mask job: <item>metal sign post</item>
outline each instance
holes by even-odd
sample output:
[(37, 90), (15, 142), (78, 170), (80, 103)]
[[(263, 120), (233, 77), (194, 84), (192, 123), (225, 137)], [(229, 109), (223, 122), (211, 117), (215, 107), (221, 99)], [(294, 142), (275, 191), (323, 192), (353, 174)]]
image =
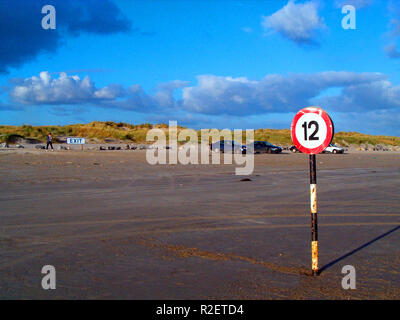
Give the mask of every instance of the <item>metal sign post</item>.
[(316, 154), (309, 154), (310, 168), (310, 198), (311, 220), (311, 241), (312, 263), (312, 271), (313, 275), (318, 275), (318, 232), (317, 209), (317, 191), (316, 168)]
[(321, 153), (332, 141), (334, 133), (334, 128), (332, 120), (329, 116), (323, 109), (315, 107), (309, 107), (300, 110), (295, 116), (292, 122), (291, 129), (291, 135), (293, 142), (297, 149), (304, 153), (309, 154), (310, 178), (310, 200), (311, 222), (311, 267), (313, 276), (318, 275), (319, 271), (318, 266), (318, 232), (317, 209), (317, 190), (316, 167), (316, 154)]

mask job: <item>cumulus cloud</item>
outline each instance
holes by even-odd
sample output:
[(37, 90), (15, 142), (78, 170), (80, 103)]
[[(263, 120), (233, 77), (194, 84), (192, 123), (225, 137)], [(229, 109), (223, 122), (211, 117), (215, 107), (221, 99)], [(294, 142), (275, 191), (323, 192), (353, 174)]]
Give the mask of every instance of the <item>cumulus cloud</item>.
[(341, 94), (336, 96), (328, 97), (317, 99), (317, 103), (321, 104), (332, 110), (343, 112), (365, 112), (375, 110), (385, 110), (399, 108), (400, 106), (400, 86), (394, 86), (389, 80), (382, 78), (379, 80), (352, 84), (344, 88), (343, 89)]
[[(306, 106), (318, 101), (322, 105), (329, 104), (329, 108), (333, 110), (349, 111), (358, 108), (378, 109), (384, 106), (389, 107), (398, 106), (400, 96), (399, 87), (394, 86), (380, 73), (327, 72), (310, 74), (292, 74), (287, 76), (270, 74), (258, 81), (241, 78), (222, 77), (211, 75), (199, 76), (197, 86), (183, 88), (183, 96), (182, 107), (191, 112), (214, 114), (248, 115), (253, 114), (295, 112), (299, 107)], [(340, 95), (333, 97), (320, 97), (328, 88), (343, 88)]]
[[(198, 83), (190, 86), (188, 82), (177, 80), (166, 83), (159, 84), (154, 93), (149, 94), (138, 84), (125, 88), (117, 84), (112, 84), (98, 89), (92, 80), (87, 76), (82, 79), (75, 75), (71, 76), (62, 72), (58, 78), (52, 78), (48, 72), (42, 72), (39, 77), (32, 77), (24, 79), (14, 79), (11, 83), (9, 95), (13, 103), (19, 103), (23, 105), (88, 105), (100, 107), (127, 110), (150, 114), (170, 114), (183, 113), (209, 115), (227, 115), (235, 117), (245, 116), (296, 112), (301, 107), (312, 105), (319, 105), (331, 111), (347, 113), (352, 112), (367, 112), (375, 110), (387, 110), (400, 108), (400, 86), (392, 83), (381, 73), (370, 73), (338, 72), (330, 71), (310, 74), (292, 74), (286, 75), (270, 74), (259, 80), (251, 80), (245, 77), (234, 78), (211, 75), (201, 75), (197, 77)], [(181, 99), (174, 95), (177, 90), (181, 93)]]
[(142, 87), (138, 84), (130, 86), (126, 91), (126, 93), (123, 99), (104, 101), (96, 105), (106, 108), (115, 108), (145, 113), (156, 113), (176, 112), (180, 102), (175, 99), (174, 96), (175, 91), (182, 88), (189, 83), (186, 81), (175, 80), (166, 83), (162, 83), (158, 85), (154, 93), (150, 94), (144, 91)]
[(58, 78), (52, 78), (49, 72), (44, 71), (40, 73), (39, 77), (34, 76), (26, 79), (17, 79), (13, 81), (14, 86), (10, 92), (10, 95), (13, 101), (23, 104), (74, 104), (85, 103), (104, 100), (112, 100), (125, 95), (124, 90), (120, 85), (114, 84), (100, 89), (96, 89), (91, 79), (87, 76), (82, 79), (75, 75), (70, 77), (66, 73), (61, 72)]
[(158, 91), (154, 94), (154, 98), (160, 106), (166, 107), (173, 108), (175, 107), (176, 103), (175, 99), (173, 98), (173, 94), (176, 89), (180, 89), (188, 85), (189, 83), (188, 81), (184, 81), (177, 80), (166, 83), (165, 83), (158, 85)]
[(13, 0), (5, 0), (0, 2), (0, 73), (4, 73), (11, 67), (17, 67), (44, 52), (54, 52), (61, 44), (63, 37), (67, 35), (77, 36), (82, 32), (100, 34), (109, 34), (119, 32), (126, 32), (131, 30), (131, 23), (111, 0), (76, 0), (72, 1), (58, 0), (52, 0), (51, 3), (56, 9), (56, 18), (57, 28), (54, 30), (44, 30), (41, 26), (41, 21), (44, 15), (41, 13), (41, 9), (44, 5), (49, 4), (47, 0), (21, 0), (17, 1)]
[(49, 72), (45, 71), (40, 73), (39, 77), (35, 76), (23, 79), (10, 79), (11, 87), (9, 91), (9, 95), (13, 102), (25, 105), (81, 105), (88, 104), (108, 108), (115, 108), (139, 111), (142, 112), (155, 112), (159, 109), (171, 108), (175, 108), (177, 104), (173, 96), (175, 90), (182, 88), (188, 84), (188, 82), (177, 80), (166, 83), (159, 84), (155, 93), (151, 95), (145, 92), (140, 85), (132, 85), (128, 89), (118, 84), (112, 84), (98, 89), (88, 75), (82, 79), (76, 75), (68, 75), (62, 71), (57, 78), (53, 78)]
[(318, 14), (318, 6), (316, 2), (312, 1), (304, 3), (298, 3), (294, 0), (290, 0), (284, 7), (271, 15), (266, 17), (262, 17), (262, 25), (266, 31), (274, 31), (291, 40), (298, 44), (311, 44), (315, 43), (315, 37), (318, 30), (325, 27), (323, 20)]

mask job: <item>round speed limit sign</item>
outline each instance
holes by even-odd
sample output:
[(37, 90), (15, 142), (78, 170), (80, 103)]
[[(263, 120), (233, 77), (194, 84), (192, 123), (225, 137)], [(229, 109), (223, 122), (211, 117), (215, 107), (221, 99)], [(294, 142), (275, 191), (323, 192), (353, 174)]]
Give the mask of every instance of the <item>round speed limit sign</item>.
[(291, 125), (291, 134), (292, 140), (297, 149), (304, 153), (311, 154), (317, 154), (322, 152), (332, 141), (334, 133), (334, 126), (332, 121), (328, 114), (323, 109), (316, 107), (308, 107), (300, 110), (295, 116)]

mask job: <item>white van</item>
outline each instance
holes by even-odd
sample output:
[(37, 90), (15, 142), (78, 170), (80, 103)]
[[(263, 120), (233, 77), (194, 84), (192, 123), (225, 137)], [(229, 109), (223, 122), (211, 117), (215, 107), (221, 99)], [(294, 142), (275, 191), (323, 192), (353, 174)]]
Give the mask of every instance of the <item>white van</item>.
[(322, 152), (325, 153), (333, 153), (335, 154), (340, 153), (344, 153), (344, 148), (343, 148), (339, 146), (333, 145), (335, 144), (331, 144)]

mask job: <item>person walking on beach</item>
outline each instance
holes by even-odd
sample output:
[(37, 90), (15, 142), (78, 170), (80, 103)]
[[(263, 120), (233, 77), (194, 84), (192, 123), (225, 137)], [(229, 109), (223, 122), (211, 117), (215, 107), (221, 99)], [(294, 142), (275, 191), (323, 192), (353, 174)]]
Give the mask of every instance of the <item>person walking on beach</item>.
[(53, 149), (52, 140), (52, 136), (50, 132), (47, 136), (47, 140), (46, 151), (48, 148), (50, 144), (52, 150), (55, 150)]

